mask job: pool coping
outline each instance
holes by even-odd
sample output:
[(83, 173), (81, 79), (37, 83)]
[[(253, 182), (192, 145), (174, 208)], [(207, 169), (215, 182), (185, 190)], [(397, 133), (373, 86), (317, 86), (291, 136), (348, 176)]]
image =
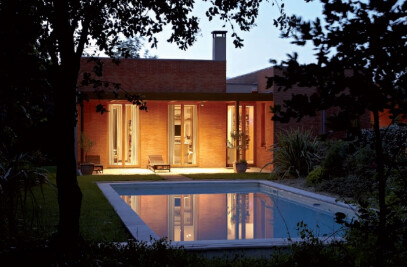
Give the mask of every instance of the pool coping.
[[(149, 243), (154, 241), (160, 239), (144, 222), (120, 197), (118, 193), (113, 189), (111, 185), (116, 184), (151, 184), (164, 185), (170, 183), (173, 185), (178, 184), (193, 184), (197, 185), (202, 184), (230, 183), (234, 184), (243, 183), (259, 183), (259, 185), (264, 185), (273, 187), (279, 190), (282, 190), (331, 204), (354, 211), (356, 210), (356, 206), (339, 201), (332, 197), (322, 195), (269, 181), (263, 180), (201, 180), (199, 181), (159, 181), (147, 182), (143, 181), (107, 182), (97, 182), (98, 186), (114, 209), (128, 230), (135, 239)], [(186, 249), (217, 249), (240, 248), (256, 248), (271, 247), (283, 247), (293, 243), (303, 241), (301, 238), (273, 238), (271, 239), (223, 240), (207, 240), (170, 242), (176, 247), (183, 247)], [(320, 240), (325, 243), (342, 240), (342, 238), (334, 237), (321, 237)]]

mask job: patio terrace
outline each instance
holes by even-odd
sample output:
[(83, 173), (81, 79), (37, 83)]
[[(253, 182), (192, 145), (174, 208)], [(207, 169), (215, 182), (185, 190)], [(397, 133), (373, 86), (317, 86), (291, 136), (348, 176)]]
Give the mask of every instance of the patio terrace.
[[(228, 168), (171, 168), (171, 172), (165, 171), (156, 171), (156, 174), (177, 175), (184, 174), (207, 173), (234, 173), (233, 168)], [(109, 169), (104, 169), (103, 175), (117, 175), (122, 174), (120, 175), (131, 174), (154, 174), (154, 172), (148, 169), (138, 168), (111, 168)], [(246, 172), (253, 173), (258, 173), (260, 170), (260, 168), (254, 167), (249, 167)], [(263, 169), (264, 174), (271, 171)]]

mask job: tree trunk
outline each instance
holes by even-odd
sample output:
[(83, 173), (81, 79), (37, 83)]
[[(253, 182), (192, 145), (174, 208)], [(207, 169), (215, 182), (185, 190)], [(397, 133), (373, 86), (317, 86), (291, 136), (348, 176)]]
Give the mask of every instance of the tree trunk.
[(377, 169), (379, 197), (379, 224), (378, 233), (377, 256), (377, 266), (384, 266), (385, 260), (384, 254), (384, 249), (387, 243), (386, 230), (386, 219), (387, 213), (385, 200), (386, 182), (386, 178), (384, 174), (384, 163), (383, 156), (382, 139), (380, 135), (379, 116), (378, 110), (373, 110), (374, 122), (373, 126), (375, 135), (375, 143), (376, 157)]
[[(62, 245), (70, 246), (78, 240), (79, 236), (79, 221), (81, 206), (82, 194), (77, 181), (77, 165), (75, 151), (75, 126), (76, 120), (75, 116), (76, 104), (76, 92), (69, 82), (64, 82), (63, 76), (67, 76), (62, 71), (58, 81), (59, 87), (56, 88), (56, 116), (57, 120), (55, 132), (57, 136), (57, 174), (56, 179), (58, 191), (59, 217), (58, 236)], [(69, 79), (70, 77), (64, 78)]]
[(77, 120), (76, 117), (76, 87), (80, 62), (80, 57), (75, 52), (75, 48), (68, 11), (68, 1), (55, 1), (55, 14), (54, 29), (55, 35), (58, 41), (59, 57), (60, 61), (56, 71), (56, 78), (54, 83), (56, 118), (57, 119), (55, 133), (57, 136), (57, 175), (56, 179), (58, 191), (59, 217), (58, 233), (57, 238), (57, 246), (64, 251), (76, 251), (80, 235), (79, 232), (79, 221), (82, 197), (82, 193), (78, 185), (77, 178), (77, 165), (75, 151), (75, 128)]
[(59, 217), (58, 234), (58, 247), (64, 251), (75, 251), (80, 237), (79, 226), (79, 220), (81, 208), (82, 194), (77, 181), (77, 164), (75, 152), (76, 141), (76, 136), (75, 128), (77, 120), (76, 115), (76, 97), (77, 63), (73, 54), (71, 58), (63, 60), (57, 72), (57, 79), (54, 85), (56, 100), (56, 117), (57, 119), (55, 133), (57, 136), (57, 173), (56, 180), (58, 191)]

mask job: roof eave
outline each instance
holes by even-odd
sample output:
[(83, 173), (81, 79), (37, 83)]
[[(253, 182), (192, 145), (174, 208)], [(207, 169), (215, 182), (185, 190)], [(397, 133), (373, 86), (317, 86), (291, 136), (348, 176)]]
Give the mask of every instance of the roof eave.
[[(148, 93), (133, 93), (143, 96), (143, 99), (148, 100), (157, 100), (180, 101), (273, 101), (273, 93), (204, 93), (168, 92), (150, 92)], [(128, 98), (124, 92), (119, 92), (117, 96), (112, 92), (86, 92), (89, 99), (112, 99), (119, 100)]]

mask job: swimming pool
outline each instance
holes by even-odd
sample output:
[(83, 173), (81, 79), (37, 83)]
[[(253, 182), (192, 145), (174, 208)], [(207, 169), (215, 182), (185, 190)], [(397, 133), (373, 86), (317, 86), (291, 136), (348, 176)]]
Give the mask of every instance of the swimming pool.
[(332, 198), (304, 191), (267, 181), (207, 181), (187, 182), (147, 182), (98, 183), (99, 187), (103, 192), (133, 236), (139, 240), (150, 241), (150, 236), (154, 239), (165, 237), (187, 248), (206, 247), (256, 247), (287, 244), (289, 238), (295, 241), (300, 236), (296, 224), (302, 220), (318, 237), (337, 238), (341, 236), (340, 226), (334, 222), (335, 212), (341, 212), (353, 217), (353, 212), (346, 204), (337, 202)]

